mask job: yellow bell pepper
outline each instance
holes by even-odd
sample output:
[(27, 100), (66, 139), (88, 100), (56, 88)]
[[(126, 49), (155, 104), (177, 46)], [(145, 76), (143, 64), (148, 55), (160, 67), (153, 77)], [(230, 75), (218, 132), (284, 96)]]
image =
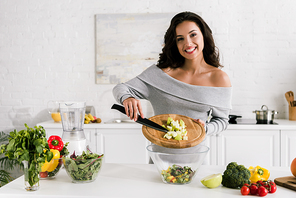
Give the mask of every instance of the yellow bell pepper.
[(45, 161), (45, 162), (41, 168), (41, 172), (43, 172), (47, 171), (47, 170), (49, 166), (49, 162)]
[(250, 165), (249, 170), (251, 174), (250, 181), (251, 183), (255, 183), (260, 180), (268, 180), (268, 179), (270, 175), (270, 174), (269, 170), (266, 169), (259, 166), (254, 167)]
[[(49, 166), (49, 163), (46, 159), (41, 168), (41, 172), (43, 172), (47, 171), (47, 170)], [(44, 150), (44, 154), (46, 151), (47, 150)]]
[(50, 149), (50, 151), (53, 153), (53, 157), (51, 161), (49, 162), (50, 164), (47, 170), (47, 172), (53, 172), (51, 171), (55, 170), (59, 163), (60, 153), (58, 150), (54, 149)]
[(53, 157), (49, 163), (46, 159), (45, 162), (41, 168), (41, 172), (46, 172), (44, 171), (51, 172), (54, 170), (55, 170), (59, 163), (60, 153), (58, 150), (54, 149), (50, 149), (50, 150), (53, 154)]

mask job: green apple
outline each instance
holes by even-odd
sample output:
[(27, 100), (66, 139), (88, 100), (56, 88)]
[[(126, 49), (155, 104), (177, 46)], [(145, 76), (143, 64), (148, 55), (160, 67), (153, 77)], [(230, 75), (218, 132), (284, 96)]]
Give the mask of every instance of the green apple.
[(201, 183), (205, 186), (209, 188), (215, 188), (219, 186), (222, 182), (222, 174), (220, 173), (216, 174), (214, 174), (204, 177), (201, 181)]
[(182, 136), (179, 132), (174, 138), (176, 140), (182, 140)]

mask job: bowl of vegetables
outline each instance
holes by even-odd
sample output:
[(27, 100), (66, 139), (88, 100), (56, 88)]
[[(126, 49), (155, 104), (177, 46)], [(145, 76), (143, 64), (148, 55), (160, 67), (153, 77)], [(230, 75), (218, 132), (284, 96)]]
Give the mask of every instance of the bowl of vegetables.
[(167, 148), (163, 147), (153, 144), (147, 146), (148, 153), (156, 166), (159, 173), (163, 182), (167, 184), (175, 184), (180, 185), (185, 184), (189, 184), (196, 175), (206, 156), (210, 148), (204, 145), (199, 145), (189, 148), (179, 149)]
[(73, 183), (86, 183), (94, 181), (97, 177), (102, 165), (104, 155), (103, 154), (99, 154), (93, 153), (88, 150), (83, 152), (81, 155), (75, 155), (75, 150), (73, 154), (69, 156), (63, 157), (63, 161), (64, 167), (68, 175), (71, 179)]
[(39, 171), (40, 179), (52, 179), (56, 177), (63, 165), (63, 163), (62, 158), (55, 158), (57, 159), (53, 159), (49, 162), (44, 162), (46, 163), (42, 166), (42, 170), (40, 173)]
[(41, 172), (39, 172), (39, 175), (41, 179), (52, 179), (56, 177), (63, 165), (62, 156), (70, 154), (67, 148), (67, 147), (69, 143), (68, 142), (64, 144), (61, 138), (62, 137), (60, 137), (56, 135), (53, 135), (48, 138), (47, 142), (50, 149), (51, 154), (52, 152), (52, 156), (51, 160), (47, 161), (48, 159), (45, 160), (45, 164), (44, 162), (41, 167)]

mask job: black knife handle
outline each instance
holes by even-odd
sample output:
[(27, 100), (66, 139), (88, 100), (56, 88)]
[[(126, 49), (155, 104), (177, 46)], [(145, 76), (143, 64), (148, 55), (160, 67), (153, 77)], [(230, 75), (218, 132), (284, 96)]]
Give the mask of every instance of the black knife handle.
[[(124, 106), (123, 106), (117, 104), (113, 104), (113, 107), (112, 105), (111, 109), (115, 109), (119, 111), (124, 114), (126, 114), (126, 112)], [(141, 119), (143, 119), (139, 116), (138, 114), (138, 118)]]
[[(112, 105), (111, 109), (115, 109), (126, 115), (126, 112), (124, 106), (119, 105), (117, 104), (113, 104), (113, 107)], [(141, 118), (138, 114), (138, 120), (141, 121), (145, 119)]]
[(124, 114), (126, 114), (126, 112), (124, 106), (119, 105), (117, 104), (113, 104), (113, 107), (112, 105), (111, 109), (115, 109), (119, 111)]

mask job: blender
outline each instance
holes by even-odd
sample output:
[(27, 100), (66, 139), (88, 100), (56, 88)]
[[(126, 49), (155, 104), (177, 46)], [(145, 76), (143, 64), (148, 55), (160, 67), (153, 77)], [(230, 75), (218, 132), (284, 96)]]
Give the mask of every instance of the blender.
[(77, 155), (81, 155), (83, 153), (82, 152), (86, 150), (86, 138), (85, 136), (83, 126), (84, 128), (84, 119), (85, 115), (86, 103), (84, 102), (60, 102), (59, 105), (63, 129), (63, 131), (62, 138), (64, 142), (69, 142), (68, 147), (68, 148), (70, 155), (75, 151), (76, 156)]

